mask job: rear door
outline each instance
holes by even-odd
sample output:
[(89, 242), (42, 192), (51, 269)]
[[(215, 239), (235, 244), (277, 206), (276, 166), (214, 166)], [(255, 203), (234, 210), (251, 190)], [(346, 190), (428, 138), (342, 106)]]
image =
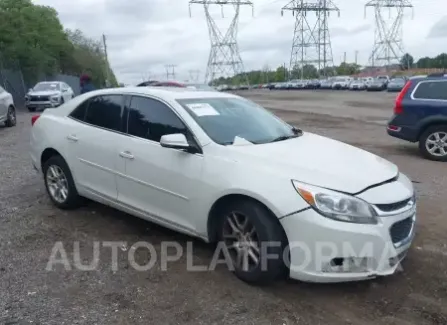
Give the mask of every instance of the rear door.
[(124, 170), (124, 162), (119, 157), (119, 153), (116, 144), (122, 141), (127, 137), (123, 132), (125, 109), (123, 104), (124, 96), (117, 94), (94, 97), (82, 103), (70, 116), (73, 121), (67, 129), (65, 134), (66, 140), (66, 151), (70, 158), (70, 168), (72, 169), (78, 188), (78, 190), (81, 194), (86, 192), (97, 197), (103, 197), (110, 200), (117, 200), (117, 193), (116, 176)]

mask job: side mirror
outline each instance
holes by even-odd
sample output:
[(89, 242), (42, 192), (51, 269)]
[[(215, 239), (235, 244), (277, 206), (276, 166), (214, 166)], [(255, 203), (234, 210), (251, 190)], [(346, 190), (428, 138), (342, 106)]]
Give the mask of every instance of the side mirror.
[(31, 88), (29, 88), (28, 92), (32, 92), (34, 90)]
[(161, 147), (176, 149), (185, 150), (190, 148), (190, 146), (184, 134), (169, 134), (161, 137), (160, 142)]

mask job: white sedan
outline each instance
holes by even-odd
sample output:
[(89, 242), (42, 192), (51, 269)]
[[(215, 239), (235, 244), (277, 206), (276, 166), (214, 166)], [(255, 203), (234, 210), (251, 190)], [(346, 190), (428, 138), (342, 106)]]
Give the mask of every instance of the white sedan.
[(7, 127), (12, 127), (16, 125), (16, 112), (14, 103), (13, 98), (13, 96), (3, 88), (0, 85), (0, 123), (4, 123)]
[(30, 112), (33, 112), (37, 110), (43, 110), (47, 108), (52, 108), (57, 107), (74, 98), (75, 94), (71, 87), (64, 82), (56, 81), (46, 81), (37, 83), (33, 88), (29, 90), (25, 97), (25, 105)]
[(292, 127), (252, 101), (231, 94), (183, 89), (163, 89), (140, 87), (98, 90), (77, 97), (56, 110), (47, 110), (43, 114), (32, 117), (31, 156), (34, 167), (43, 174), (47, 191), (54, 204), (63, 210), (78, 207), (83, 197), (101, 202), (131, 214), (210, 242), (219, 242), (224, 256), (232, 262), (228, 265), (240, 279), (253, 283), (270, 282), (286, 272), (294, 279), (315, 282), (333, 282), (362, 280), (395, 273), (413, 240), (416, 210), (415, 195), (412, 183), (395, 165), (373, 154), (343, 143)]

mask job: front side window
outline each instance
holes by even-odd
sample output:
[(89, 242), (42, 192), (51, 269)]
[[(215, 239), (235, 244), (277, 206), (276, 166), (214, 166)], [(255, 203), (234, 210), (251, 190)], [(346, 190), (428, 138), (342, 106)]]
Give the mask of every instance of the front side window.
[(90, 99), (85, 116), (84, 122), (103, 128), (116, 131), (122, 131), (123, 103), (123, 95), (103, 95)]
[(159, 142), (162, 136), (164, 135), (180, 133), (188, 137), (187, 128), (176, 114), (165, 104), (157, 100), (145, 97), (132, 96), (129, 108), (128, 127), (128, 133), (134, 136), (154, 141)]
[(36, 84), (36, 86), (32, 89), (35, 91), (55, 91), (60, 90), (60, 84), (56, 82), (43, 82)]
[(298, 136), (298, 131), (255, 103), (245, 99), (239, 98), (198, 98), (196, 99), (181, 99), (177, 100), (188, 112), (213, 141), (222, 145), (232, 145), (239, 138), (254, 144), (262, 144), (286, 139)]
[(429, 81), (425, 82), (421, 82), (417, 87), (413, 97), (419, 99), (428, 99), (447, 100), (447, 81)]

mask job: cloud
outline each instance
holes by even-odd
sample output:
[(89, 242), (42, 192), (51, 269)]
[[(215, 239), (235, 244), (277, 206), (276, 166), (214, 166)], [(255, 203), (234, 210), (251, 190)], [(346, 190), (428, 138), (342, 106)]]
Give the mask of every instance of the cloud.
[(444, 17), (433, 25), (430, 30), (427, 37), (430, 38), (447, 38), (447, 16), (445, 17)]
[[(188, 78), (188, 69), (200, 69), (204, 76), (210, 49), (209, 33), (202, 5), (192, 5), (190, 18), (188, 0), (78, 0), (74, 1), (58, 0), (32, 0), (36, 3), (52, 6), (58, 11), (61, 20), (65, 27), (74, 29), (79, 28), (89, 37), (100, 40), (103, 33), (107, 36), (109, 59), (113, 69), (119, 80), (126, 83), (137, 83), (150, 72), (154, 78), (164, 78), (166, 74), (165, 64), (176, 64), (176, 74), (179, 79)], [(281, 17), (281, 8), (287, 4), (288, 0), (254, 0), (254, 17), (249, 6), (241, 7), (238, 40), (240, 52), (246, 69), (259, 69), (268, 64), (272, 69), (289, 61), (294, 29), (295, 18), (290, 11), (285, 11)], [(345, 51), (349, 60), (353, 60), (355, 52), (359, 52), (359, 64), (366, 64), (374, 42), (374, 16), (370, 10), (364, 18), (364, 1), (354, 0), (335, 1), (339, 7), (341, 16), (333, 14), (329, 18), (329, 23), (334, 61), (337, 65), (343, 58)], [(416, 58), (423, 56), (433, 56), (443, 51), (443, 44), (436, 38), (447, 37), (447, 0), (413, 0), (416, 14), (413, 21), (407, 16), (404, 20), (404, 39), (405, 51), (409, 51)], [(230, 23), (234, 8), (230, 6), (224, 6), (222, 19), (220, 6), (211, 6), (211, 14), (219, 28), (224, 32)], [(315, 15), (311, 13), (306, 16), (311, 24), (315, 24)], [(392, 23), (388, 11), (384, 17), (388, 25)], [(439, 21), (435, 25), (431, 25), (433, 21)]]

